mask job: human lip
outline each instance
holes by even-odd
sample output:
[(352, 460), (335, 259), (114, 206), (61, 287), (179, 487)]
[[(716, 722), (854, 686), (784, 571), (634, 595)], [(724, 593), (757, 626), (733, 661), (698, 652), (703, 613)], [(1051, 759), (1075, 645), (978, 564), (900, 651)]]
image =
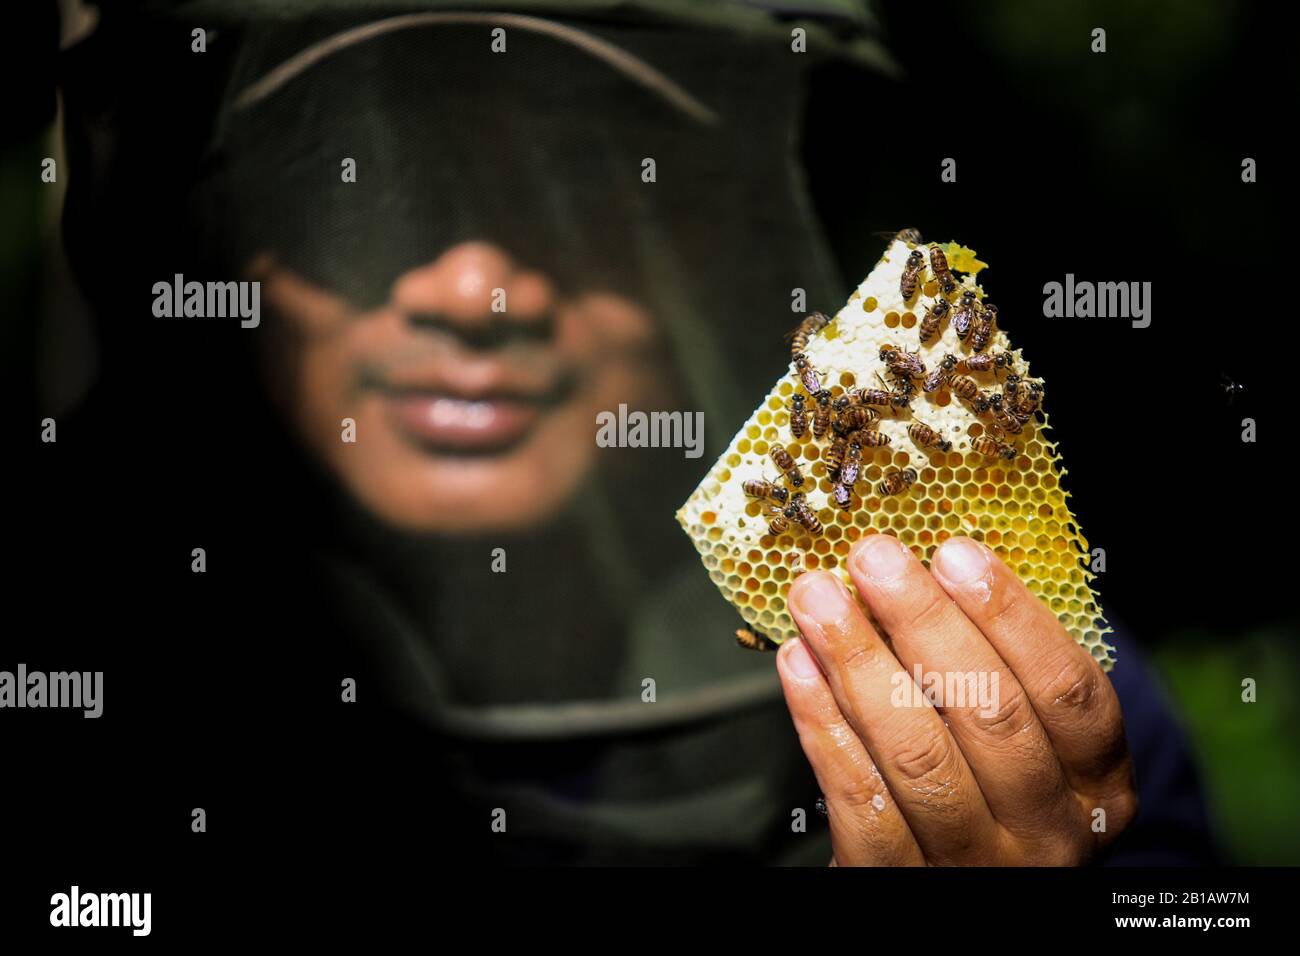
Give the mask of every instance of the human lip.
[(541, 403), (506, 397), (468, 399), (444, 393), (402, 391), (384, 395), (389, 419), (404, 436), (426, 450), (451, 454), (492, 453), (502, 451), (518, 443), (536, 426), (543, 413)]

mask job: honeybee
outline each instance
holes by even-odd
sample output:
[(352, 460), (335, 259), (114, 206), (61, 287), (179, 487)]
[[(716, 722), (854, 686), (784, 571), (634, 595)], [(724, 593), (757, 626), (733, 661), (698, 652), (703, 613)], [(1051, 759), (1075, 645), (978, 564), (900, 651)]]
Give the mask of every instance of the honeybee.
[(977, 414), (985, 414), (991, 411), (999, 413), (1004, 410), (1002, 393), (980, 390), (972, 402), (974, 410)]
[(953, 328), (959, 340), (964, 342), (969, 334), (975, 320), (978, 303), (976, 295), (973, 291), (966, 291), (962, 295), (952, 320)]
[(932, 393), (943, 387), (948, 381), (953, 371), (958, 366), (958, 361), (956, 357), (950, 354), (946, 354), (943, 360), (927, 375), (922, 384), (923, 392)]
[(930, 251), (930, 260), (931, 270), (940, 287), (945, 294), (950, 294), (956, 290), (957, 284), (951, 273), (945, 254), (939, 246), (931, 246)]
[(791, 335), (791, 346), (792, 358), (805, 351), (810, 340), (830, 323), (831, 318), (823, 313), (819, 312), (814, 312), (806, 316)]
[(1034, 381), (1020, 383), (1009, 398), (1011, 409), (1018, 417), (1027, 420), (1040, 408), (1041, 404), (1043, 391), (1041, 383)]
[(803, 385), (809, 395), (815, 396), (821, 390), (819, 374), (802, 351), (794, 355), (793, 360)]
[(917, 472), (910, 467), (901, 471), (893, 470), (884, 476), (877, 486), (877, 490), (880, 496), (884, 497), (905, 493), (917, 479)]
[(924, 256), (920, 250), (913, 250), (909, 255), (900, 279), (900, 293), (904, 301), (909, 301), (915, 296), (918, 285), (920, 272), (924, 265)]
[(747, 479), (742, 484), (742, 488), (747, 496), (760, 499), (770, 499), (783, 505), (788, 502), (789, 491), (775, 482), (770, 482), (764, 479)]
[(893, 345), (886, 345), (881, 348), (879, 355), (880, 360), (885, 363), (891, 374), (900, 379), (909, 379), (924, 376), (926, 369), (917, 352), (904, 352)]
[(995, 411), (994, 420), (1000, 429), (1011, 434), (1020, 434), (1027, 419), (1022, 419), (1012, 411), (1004, 407), (1000, 407)]
[(935, 447), (945, 452), (951, 451), (952, 443), (944, 439), (940, 433), (924, 423), (918, 421), (912, 423), (908, 429), (908, 435), (916, 445), (922, 449), (926, 448)]
[(847, 438), (837, 437), (823, 450), (822, 459), (826, 466), (828, 473), (834, 476), (841, 466), (847, 449)]
[(979, 373), (988, 372), (1011, 367), (1013, 363), (1012, 353), (1004, 352), (973, 354), (965, 357), (958, 363), (964, 371)]
[(860, 389), (857, 393), (858, 400), (862, 405), (897, 409), (905, 408), (910, 405), (911, 395), (910, 381), (907, 386), (891, 390), (883, 389)]
[(994, 304), (987, 304), (979, 311), (973, 326), (971, 336), (971, 347), (976, 352), (982, 352), (988, 345), (996, 326), (997, 308)]
[(790, 507), (794, 512), (793, 517), (807, 530), (813, 534), (821, 534), (823, 526), (816, 514), (808, 504), (803, 493), (796, 493), (792, 499)]
[(774, 536), (779, 536), (789, 531), (789, 521), (792, 516), (789, 505), (783, 508), (771, 504), (764, 511), (765, 516), (769, 517), (769, 533)]
[(975, 380), (967, 375), (958, 375), (951, 378), (949, 382), (950, 389), (961, 398), (967, 401), (976, 401), (980, 393), (979, 387)]
[(920, 344), (926, 344), (938, 335), (942, 321), (949, 314), (950, 304), (946, 299), (936, 298), (932, 305), (928, 307), (926, 313), (921, 322), (918, 331)]
[(746, 628), (740, 628), (735, 631), (736, 643), (743, 648), (758, 651), (769, 652), (777, 649), (778, 645), (765, 636), (761, 634)]
[(807, 433), (809, 423), (805, 405), (806, 399), (803, 394), (797, 393), (791, 396), (789, 412), (789, 422), (791, 434), (796, 438), (801, 438)]
[(842, 463), (839, 470), (838, 484), (850, 489), (856, 484), (860, 474), (862, 444), (857, 439), (850, 441)]
[(854, 439), (864, 447), (882, 447), (890, 444), (891, 440), (889, 434), (875, 430), (869, 430), (867, 431), (861, 431), (854, 434)]
[(852, 404), (839, 409), (835, 419), (834, 428), (837, 434), (844, 435), (871, 427), (879, 418), (879, 414), (869, 407), (859, 404)]
[(770, 455), (777, 466), (784, 474), (786, 479), (793, 487), (798, 488), (802, 486), (804, 482), (802, 474), (793, 458), (782, 444), (774, 444), (769, 451)]
[(905, 242), (914, 245), (920, 244), (923, 240), (920, 231), (914, 228), (904, 228), (895, 235), (895, 240)]
[(831, 426), (831, 393), (824, 389), (817, 396), (817, 405), (814, 411), (812, 430), (815, 437), (820, 438), (824, 436)]
[(976, 452), (990, 458), (1002, 458), (1006, 460), (1013, 460), (1016, 456), (1016, 449), (1012, 446), (999, 441), (987, 435), (980, 435), (973, 440), (972, 446)]

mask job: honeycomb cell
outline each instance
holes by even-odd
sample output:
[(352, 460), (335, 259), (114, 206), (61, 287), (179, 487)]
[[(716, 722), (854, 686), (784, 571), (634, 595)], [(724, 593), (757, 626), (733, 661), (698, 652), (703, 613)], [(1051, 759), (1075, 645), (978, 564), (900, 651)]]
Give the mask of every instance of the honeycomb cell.
[[(1068, 506), (1055, 444), (1046, 438), (1047, 417), (1029, 422), (1019, 436), (996, 435), (1019, 449), (1014, 461), (992, 461), (974, 451), (971, 442), (989, 429), (966, 404), (944, 389), (929, 394), (915, 393), (910, 409), (884, 411), (875, 428), (891, 440), (886, 448), (864, 449), (862, 473), (846, 513), (831, 506), (833, 487), (821, 456), (830, 438), (795, 440), (789, 433), (788, 401), (799, 385), (792, 369), (781, 378), (679, 512), (678, 520), (691, 538), (710, 577), (747, 623), (779, 643), (797, 633), (784, 599), (789, 583), (805, 569), (830, 568), (840, 575), (851, 544), (867, 534), (893, 533), (927, 565), (935, 549), (954, 534), (969, 534), (993, 549), (1050, 608), (1075, 639), (1109, 670), (1114, 651), (1104, 640), (1109, 631), (1090, 586), (1086, 543)], [(938, 291), (927, 268), (920, 298), (904, 304), (897, 288), (907, 246), (896, 242), (828, 328), (810, 341), (807, 353), (835, 397), (860, 385), (875, 388), (881, 344), (900, 341), (899, 329), (910, 329)], [(797, 527), (778, 537), (769, 534), (761, 503), (745, 497), (739, 486), (747, 479), (774, 477), (768, 449), (780, 442), (796, 456), (807, 479), (802, 489), (825, 528), (817, 537)], [(934, 343), (920, 347), (920, 359), (931, 369), (946, 354), (969, 354), (947, 323)], [(887, 469), (910, 467), (919, 473), (914, 487), (906, 494), (881, 498), (874, 491)], [(905, 433), (913, 420), (923, 421), (954, 442), (951, 451), (917, 449)], [(1003, 329), (997, 330), (992, 348), (1015, 352)], [(985, 295), (972, 276), (957, 273), (964, 286)], [(996, 388), (992, 374), (975, 374), (981, 388)], [(1015, 370), (1023, 378), (1034, 377), (1019, 354)]]

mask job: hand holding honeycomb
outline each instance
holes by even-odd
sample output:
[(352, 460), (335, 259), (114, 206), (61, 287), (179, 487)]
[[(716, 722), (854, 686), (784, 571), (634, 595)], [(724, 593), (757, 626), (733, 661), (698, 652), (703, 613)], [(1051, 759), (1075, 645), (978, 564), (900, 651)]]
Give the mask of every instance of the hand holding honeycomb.
[[(973, 276), (986, 266), (956, 243), (924, 244), (906, 232), (894, 240), (871, 273), (830, 323), (810, 322), (799, 336), (800, 353), (676, 515), (723, 595), (760, 636), (777, 645), (799, 633), (785, 605), (790, 583), (801, 571), (822, 568), (849, 580), (844, 561), (853, 542), (871, 533), (895, 534), (927, 567), (936, 547), (954, 534), (982, 540), (1053, 611), (1070, 634), (1108, 671), (1115, 662), (1087, 564), (1089, 549), (1068, 506), (1055, 444), (1047, 437), (1047, 415), (1027, 417), (1016, 435), (1004, 414), (988, 406), (989, 398), (1036, 384), (1024, 360), (997, 326), (977, 327), (989, 303)], [(933, 392), (919, 375), (906, 407), (883, 406), (870, 409), (880, 417), (869, 428), (881, 438), (863, 438), (858, 478), (846, 490), (827, 454), (836, 434), (814, 435), (816, 407), (854, 404), (862, 388), (896, 392), (907, 380), (889, 376), (890, 361), (923, 364), (927, 377), (943, 367), (946, 355), (961, 362)], [(809, 520), (801, 522), (795, 510), (746, 494), (745, 483), (763, 481), (805, 498)], [(803, 482), (796, 487), (771, 456), (774, 445), (784, 446)], [(946, 313), (924, 345), (920, 327), (936, 308)], [(791, 431), (791, 410), (805, 411), (810, 423), (798, 436)], [(974, 355), (989, 355), (989, 370), (968, 372), (964, 364)]]

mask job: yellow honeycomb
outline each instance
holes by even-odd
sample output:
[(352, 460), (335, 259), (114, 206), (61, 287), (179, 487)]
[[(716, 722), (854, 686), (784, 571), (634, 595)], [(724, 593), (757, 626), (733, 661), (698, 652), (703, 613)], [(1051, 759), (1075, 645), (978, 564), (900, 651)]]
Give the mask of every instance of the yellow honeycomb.
[[(833, 487), (820, 455), (833, 436), (793, 438), (789, 428), (790, 396), (803, 391), (794, 363), (738, 432), (723, 455), (677, 513), (677, 519), (695, 545), (712, 580), (753, 629), (777, 644), (799, 633), (784, 603), (790, 583), (802, 570), (828, 569), (849, 582), (845, 559), (853, 542), (871, 533), (895, 534), (927, 565), (937, 545), (959, 533), (981, 541), (1000, 556), (1106, 670), (1114, 666), (1114, 649), (1103, 639), (1109, 632), (1092, 588), (1088, 546), (1068, 506), (1055, 444), (1046, 437), (1048, 422), (1031, 419), (1019, 435), (998, 437), (1016, 447), (1015, 460), (984, 457), (972, 444), (991, 424), (945, 387), (927, 395), (918, 386), (909, 410), (883, 411), (877, 429), (891, 437), (889, 446), (862, 449), (862, 471), (849, 512), (840, 511), (829, 498)], [(911, 249), (922, 248), (900, 239), (895, 240), (834, 320), (808, 343), (806, 354), (835, 398), (856, 387), (883, 387), (874, 376), (884, 370), (878, 354), (885, 343), (919, 354), (931, 370), (948, 354), (963, 358), (971, 352), (958, 338), (950, 316), (936, 341), (920, 347), (917, 328), (928, 304), (941, 294), (928, 263), (921, 275), (920, 292), (909, 304), (900, 295), (900, 277)], [(786, 446), (804, 474), (807, 499), (824, 527), (816, 536), (795, 522), (779, 537), (770, 533), (763, 503), (746, 495), (741, 484), (750, 479), (781, 480), (768, 451), (775, 442)], [(960, 288), (946, 296), (954, 306), (967, 289), (985, 298), (973, 275), (984, 267), (970, 250), (952, 243), (943, 245)], [(953, 444), (950, 451), (918, 448), (907, 434), (913, 420), (928, 424)], [(903, 494), (880, 497), (877, 486), (884, 474), (909, 467), (917, 472), (917, 481)], [(998, 327), (985, 352), (1012, 351), (1005, 333)], [(994, 390), (1002, 374), (972, 373), (982, 389)], [(1024, 380), (1032, 377), (1024, 357), (1015, 351), (1015, 370)]]

